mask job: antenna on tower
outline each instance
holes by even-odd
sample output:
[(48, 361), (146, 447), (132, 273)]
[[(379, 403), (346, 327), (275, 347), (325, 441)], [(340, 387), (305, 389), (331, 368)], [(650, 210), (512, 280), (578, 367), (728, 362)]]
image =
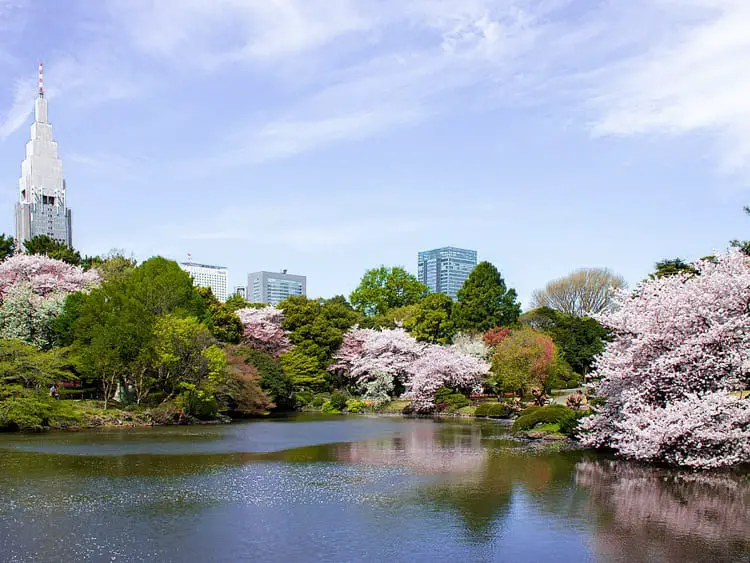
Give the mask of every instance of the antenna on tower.
[(192, 263), (192, 256), (190, 252), (188, 252), (187, 255), (187, 263), (190, 264)]
[(38, 87), (39, 97), (44, 97), (44, 91), (43, 68), (43, 63), (41, 62), (39, 63), (38, 72)]

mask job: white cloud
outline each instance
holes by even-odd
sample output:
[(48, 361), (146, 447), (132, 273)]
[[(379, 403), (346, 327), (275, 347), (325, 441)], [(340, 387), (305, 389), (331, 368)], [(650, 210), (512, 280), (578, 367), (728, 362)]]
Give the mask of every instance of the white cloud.
[(13, 90), (13, 100), (9, 108), (5, 113), (0, 120), (0, 138), (5, 138), (11, 134), (24, 124), (28, 122), (29, 117), (33, 110), (33, 102), (35, 94), (35, 81), (32, 79), (22, 79), (16, 81)]
[(648, 2), (643, 17), (661, 17), (672, 24), (672, 30), (656, 44), (645, 44), (639, 53), (609, 66), (600, 76), (603, 83), (591, 101), (594, 109), (598, 114), (593, 126), (594, 133), (600, 135), (664, 135), (671, 136), (692, 133), (706, 133), (717, 138), (719, 158), (724, 170), (750, 172), (750, 76), (747, 62), (750, 58), (750, 3), (744, 0), (694, 0), (687, 2), (672, 0), (653, 0)]

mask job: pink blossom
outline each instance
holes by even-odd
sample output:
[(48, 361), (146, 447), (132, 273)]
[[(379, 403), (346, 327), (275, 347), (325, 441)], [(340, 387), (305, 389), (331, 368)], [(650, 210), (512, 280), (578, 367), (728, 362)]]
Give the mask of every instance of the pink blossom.
[(275, 357), (277, 357), (293, 348), (286, 332), (280, 327), (284, 317), (283, 311), (270, 306), (259, 309), (249, 308), (241, 309), (236, 312), (244, 326), (243, 341), (253, 348), (263, 351)]
[(347, 333), (330, 369), (332, 371), (341, 371), (359, 384), (363, 384), (384, 373), (391, 375), (407, 388), (406, 396), (411, 399), (413, 408), (418, 412), (429, 412), (434, 406), (434, 394), (442, 385), (471, 392), (480, 385), (482, 376), (489, 370), (489, 363), (454, 349), (437, 345), (420, 343), (401, 328), (378, 330), (354, 328)]
[(90, 288), (98, 284), (100, 280), (99, 274), (94, 270), (85, 271), (79, 267), (41, 255), (32, 255), (20, 254), (11, 257), (0, 263), (0, 300), (11, 287), (23, 282), (29, 283), (33, 292), (37, 295), (44, 297), (54, 293), (72, 293)]
[(615, 309), (598, 317), (603, 324), (613, 329), (616, 336), (598, 359), (594, 376), (601, 379), (596, 392), (607, 401), (596, 414), (582, 422), (584, 445), (611, 447), (626, 457), (650, 461), (659, 461), (700, 468), (720, 467), (750, 461), (750, 401), (729, 394), (746, 388), (750, 380), (750, 267), (747, 257), (737, 251), (719, 256), (715, 261), (700, 261), (694, 264), (698, 275), (685, 274), (645, 281), (635, 292), (618, 291), (614, 299)]

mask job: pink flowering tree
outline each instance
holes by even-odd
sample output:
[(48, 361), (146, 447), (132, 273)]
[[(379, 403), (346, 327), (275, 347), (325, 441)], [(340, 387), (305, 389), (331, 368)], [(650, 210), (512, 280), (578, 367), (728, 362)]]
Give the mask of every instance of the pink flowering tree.
[(409, 377), (406, 383), (407, 392), (406, 396), (412, 400), (412, 408), (417, 412), (429, 412), (435, 407), (434, 400), (437, 390), (441, 387), (447, 387), (458, 390), (467, 394), (473, 392), (481, 392), (483, 377), (489, 371), (490, 363), (470, 355), (461, 353), (453, 349), (438, 345), (428, 345), (423, 350), (419, 358), (409, 366)]
[(333, 371), (342, 373), (364, 388), (381, 379), (385, 373), (407, 389), (406, 395), (411, 401), (416, 412), (427, 412), (433, 409), (435, 392), (443, 386), (470, 391), (480, 387), (482, 376), (489, 370), (489, 364), (483, 360), (444, 346), (420, 343), (401, 328), (378, 330), (354, 328), (345, 335), (343, 344), (334, 358), (334, 362), (329, 369)]
[(260, 309), (246, 308), (236, 311), (244, 327), (243, 341), (252, 348), (265, 352), (277, 358), (282, 354), (290, 350), (292, 346), (286, 331), (281, 326), (284, 316), (283, 310), (268, 306)]
[(738, 392), (748, 388), (750, 379), (750, 265), (748, 257), (736, 251), (719, 256), (715, 261), (700, 261), (694, 264), (697, 274), (687, 273), (645, 281), (635, 292), (618, 291), (613, 310), (600, 316), (599, 320), (614, 331), (615, 338), (598, 359), (594, 376), (601, 379), (595, 386), (598, 395), (606, 400), (596, 413), (582, 422), (582, 442), (586, 446), (611, 448), (629, 458), (701, 468), (728, 466), (750, 461), (750, 400), (742, 398)]
[(0, 300), (2, 300), (6, 292), (19, 283), (28, 283), (34, 294), (43, 297), (56, 293), (73, 293), (91, 288), (100, 282), (99, 274), (94, 270), (85, 271), (81, 268), (43, 255), (31, 255), (20, 254), (11, 257), (0, 263)]
[(19, 340), (46, 350), (53, 345), (52, 323), (62, 310), (65, 299), (69, 294), (90, 289), (100, 282), (98, 273), (94, 270), (85, 272), (80, 268), (45, 256), (33, 255), (19, 255), (11, 257), (0, 263), (0, 338)]
[(402, 328), (378, 330), (354, 328), (345, 334), (343, 342), (329, 370), (342, 372), (357, 383), (361, 385), (384, 373), (392, 375), (397, 382), (404, 384), (410, 374), (409, 370), (411, 366), (421, 355), (426, 345), (418, 342)]

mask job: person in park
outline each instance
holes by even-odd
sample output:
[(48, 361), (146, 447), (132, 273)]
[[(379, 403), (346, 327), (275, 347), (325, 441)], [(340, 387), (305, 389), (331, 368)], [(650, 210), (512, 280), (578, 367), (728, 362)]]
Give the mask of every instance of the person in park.
[(53, 383), (49, 389), (49, 393), (52, 398), (57, 399), (59, 398), (59, 394), (56, 385)]

